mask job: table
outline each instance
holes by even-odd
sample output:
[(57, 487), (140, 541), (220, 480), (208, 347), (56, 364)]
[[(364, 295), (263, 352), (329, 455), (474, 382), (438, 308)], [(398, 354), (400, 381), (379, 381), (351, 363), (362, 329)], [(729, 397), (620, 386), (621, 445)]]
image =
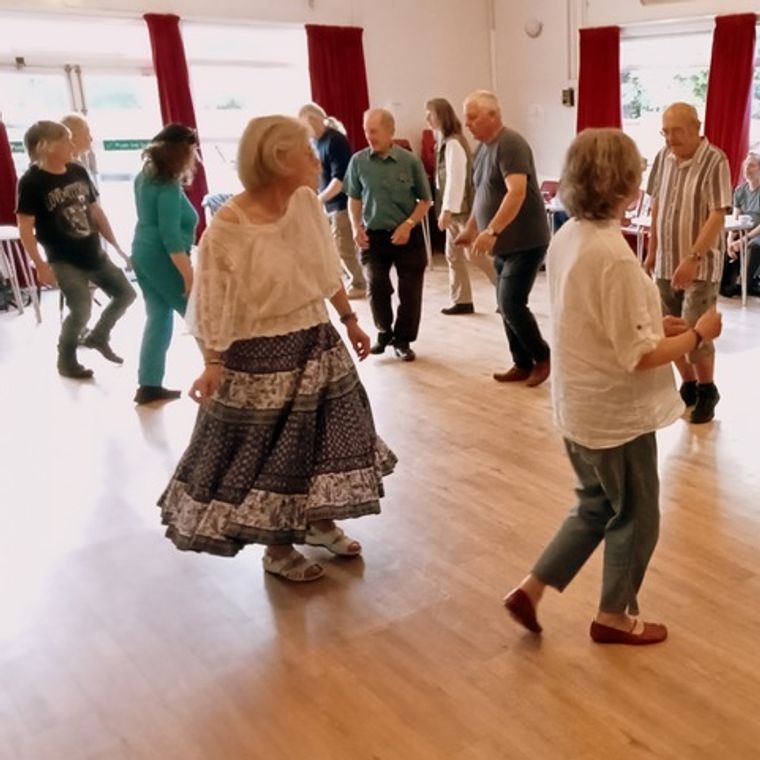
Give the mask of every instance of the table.
[(741, 301), (743, 308), (747, 304), (747, 291), (748, 243), (747, 236), (741, 233), (746, 232), (755, 227), (755, 225), (751, 217), (747, 215), (742, 215), (737, 218), (732, 216), (726, 217), (724, 225), (727, 235), (727, 239), (731, 232), (735, 232), (739, 233), (739, 238), (740, 247), (739, 251), (740, 265)]
[[(747, 303), (747, 291), (748, 243), (745, 235), (740, 235), (740, 266), (741, 302), (744, 308)], [(631, 224), (636, 227), (637, 256), (641, 262), (644, 258), (644, 241), (651, 227), (651, 216), (640, 216), (632, 219)], [(754, 227), (751, 217), (743, 215), (738, 218), (727, 216), (724, 223), (724, 229), (727, 238), (731, 232), (746, 232)]]
[(38, 325), (42, 321), (39, 298), (32, 266), (20, 240), (19, 231), (15, 226), (6, 225), (0, 227), (0, 263), (7, 272), (8, 276), (19, 313), (23, 314), (24, 310), (21, 284), (19, 282), (17, 266), (23, 271), (27, 286), (23, 289), (29, 292)]

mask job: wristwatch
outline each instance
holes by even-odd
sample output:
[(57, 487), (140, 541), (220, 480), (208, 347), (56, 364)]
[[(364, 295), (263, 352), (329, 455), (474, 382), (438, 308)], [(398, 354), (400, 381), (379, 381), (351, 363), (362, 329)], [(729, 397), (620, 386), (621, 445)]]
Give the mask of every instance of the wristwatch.
[(490, 236), (494, 237), (498, 237), (498, 233), (495, 231), (491, 225), (489, 225), (489, 226), (485, 228), (484, 232)]
[(692, 250), (689, 257), (692, 261), (700, 262), (702, 259), (702, 254), (697, 251)]

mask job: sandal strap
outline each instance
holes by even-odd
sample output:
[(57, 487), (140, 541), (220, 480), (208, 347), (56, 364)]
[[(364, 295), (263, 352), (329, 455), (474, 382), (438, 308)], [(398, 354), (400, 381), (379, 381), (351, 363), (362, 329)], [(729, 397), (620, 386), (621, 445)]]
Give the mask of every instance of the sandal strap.
[[(279, 559), (273, 559), (267, 554), (264, 561), (265, 567), (270, 573), (280, 575), (290, 580), (301, 580), (315, 578), (322, 574), (323, 568), (317, 563), (310, 560), (294, 548), (288, 555)], [(311, 567), (316, 567), (320, 572), (312, 576), (307, 576), (307, 572)]]

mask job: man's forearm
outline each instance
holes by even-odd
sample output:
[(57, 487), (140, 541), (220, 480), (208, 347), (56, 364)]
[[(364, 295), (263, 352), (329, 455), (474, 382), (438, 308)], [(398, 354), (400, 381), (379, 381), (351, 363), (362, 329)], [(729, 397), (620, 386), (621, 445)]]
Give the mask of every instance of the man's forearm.
[(116, 239), (109, 221), (104, 211), (100, 206), (96, 206), (93, 210), (93, 214), (99, 233), (115, 248), (120, 250), (120, 247)]
[(711, 212), (706, 221), (701, 228), (689, 254), (695, 253), (701, 256), (707, 253), (714, 246), (720, 235), (723, 231), (725, 219), (725, 210), (719, 209)]
[(331, 200), (341, 193), (343, 185), (342, 181), (335, 176), (330, 182), (318, 195), (319, 200), (323, 203), (325, 203)]
[(495, 232), (500, 233), (514, 221), (524, 201), (525, 196), (520, 196), (518, 193), (508, 192), (505, 196), (496, 213), (490, 221), (489, 225)]
[(38, 268), (46, 263), (40, 253), (38, 244), (34, 233), (28, 230), (20, 229), (19, 234), (23, 247), (33, 262), (36, 268)]
[(415, 225), (422, 221), (432, 204), (431, 201), (425, 200), (418, 200), (416, 205), (413, 211), (407, 219)]
[(361, 215), (362, 213), (362, 207), (361, 200), (353, 198), (349, 198), (348, 205), (349, 217), (352, 229), (355, 231), (363, 227)]

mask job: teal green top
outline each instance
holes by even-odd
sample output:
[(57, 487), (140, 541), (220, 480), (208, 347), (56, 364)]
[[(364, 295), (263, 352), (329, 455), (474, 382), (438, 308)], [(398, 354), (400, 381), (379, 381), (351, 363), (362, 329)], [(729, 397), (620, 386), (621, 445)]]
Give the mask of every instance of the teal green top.
[(344, 178), (344, 191), (348, 197), (362, 201), (362, 219), (367, 230), (393, 230), (411, 215), (419, 200), (431, 200), (431, 192), (422, 162), (411, 152), (394, 145), (389, 153), (383, 157), (367, 148), (353, 155)]
[(760, 224), (760, 188), (752, 190), (745, 181), (734, 193), (734, 206), (739, 208), (742, 214), (749, 215), (752, 219), (754, 225)]
[(137, 259), (190, 251), (194, 242), (195, 232), (198, 221), (198, 215), (185, 194), (179, 182), (159, 183), (143, 170), (135, 178), (134, 191), (137, 214), (137, 220), (132, 247), (132, 255)]

